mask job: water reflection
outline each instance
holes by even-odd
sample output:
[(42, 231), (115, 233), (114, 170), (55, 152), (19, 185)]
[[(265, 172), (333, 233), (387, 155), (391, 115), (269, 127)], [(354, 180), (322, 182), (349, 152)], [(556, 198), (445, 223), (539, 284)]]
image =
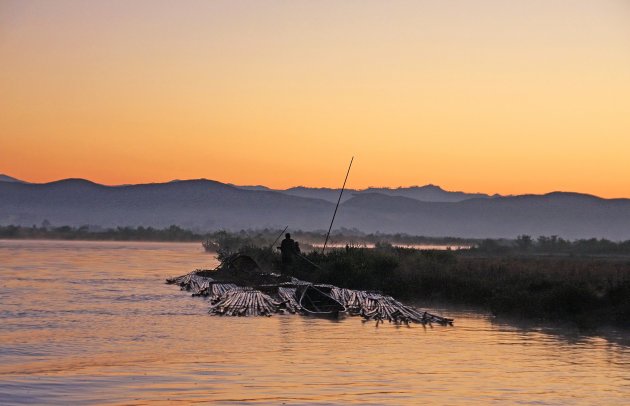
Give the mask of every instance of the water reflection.
[(165, 277), (181, 274), (195, 268), (217, 265), (197, 244), (181, 244), (42, 242), (0, 242), (0, 344), (0, 397), (3, 403), (67, 404), (71, 403), (134, 404), (182, 402), (311, 403), (409, 404), (532, 403), (622, 404), (628, 397), (630, 351), (626, 341), (617, 331), (585, 335), (573, 329), (509, 322), (466, 310), (436, 309), (457, 319), (454, 327), (398, 327), (386, 323), (377, 328), (354, 317), (337, 322), (286, 315), (267, 318), (220, 318), (207, 316), (208, 303), (163, 283)]
[(595, 328), (583, 328), (571, 323), (535, 321), (504, 317), (498, 318), (488, 317), (488, 320), (494, 325), (501, 329), (510, 329), (525, 335), (548, 335), (557, 341), (572, 345), (586, 345), (604, 342), (623, 347), (630, 347), (630, 331), (610, 326), (602, 326)]

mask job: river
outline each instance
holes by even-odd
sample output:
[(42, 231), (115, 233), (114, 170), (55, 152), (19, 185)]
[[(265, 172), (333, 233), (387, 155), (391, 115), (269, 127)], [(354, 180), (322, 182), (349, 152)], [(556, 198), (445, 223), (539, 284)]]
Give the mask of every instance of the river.
[(169, 404), (173, 403), (344, 404), (624, 404), (630, 397), (630, 339), (624, 331), (609, 330), (603, 333), (584, 333), (564, 327), (498, 323), (487, 315), (467, 310), (432, 309), (436, 313), (455, 318), (454, 327), (401, 327), (363, 323), (358, 317), (334, 321), (289, 315), (257, 318), (222, 318), (207, 315), (208, 303), (163, 282), (166, 277), (179, 275), (201, 267), (214, 267), (217, 261), (197, 244), (165, 243), (28, 241), (0, 241), (0, 404)]

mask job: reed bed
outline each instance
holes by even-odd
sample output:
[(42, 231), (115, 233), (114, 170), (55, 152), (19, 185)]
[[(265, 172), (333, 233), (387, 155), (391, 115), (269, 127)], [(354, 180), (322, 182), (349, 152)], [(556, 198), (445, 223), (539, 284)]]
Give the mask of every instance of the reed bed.
[[(472, 252), (436, 251), (381, 246), (374, 249), (356, 248), (330, 250), (325, 254), (314, 252), (303, 254), (309, 262), (298, 257), (287, 272), (296, 277), (318, 283), (332, 284), (353, 290), (382, 292), (404, 300), (418, 300), (474, 306), (490, 310), (494, 315), (571, 322), (586, 327), (607, 324), (630, 328), (630, 259), (619, 257), (524, 255), (487, 256)], [(248, 253), (256, 258), (254, 250)]]

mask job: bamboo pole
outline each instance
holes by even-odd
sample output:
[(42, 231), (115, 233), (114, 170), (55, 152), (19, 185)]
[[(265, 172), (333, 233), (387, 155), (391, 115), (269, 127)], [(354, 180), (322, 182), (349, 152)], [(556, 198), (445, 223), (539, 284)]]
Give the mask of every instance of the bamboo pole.
[(324, 253), (334, 221), (342, 196), (348, 177), (353, 161), (354, 156), (353, 158), (352, 156), (343, 184), (333, 215), (325, 241), (322, 251), (322, 255)]

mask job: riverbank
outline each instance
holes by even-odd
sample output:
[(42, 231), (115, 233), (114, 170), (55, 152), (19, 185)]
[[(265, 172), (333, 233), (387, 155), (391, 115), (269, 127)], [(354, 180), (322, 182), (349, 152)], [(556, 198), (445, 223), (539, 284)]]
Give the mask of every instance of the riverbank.
[[(478, 306), (495, 314), (537, 320), (562, 320), (586, 327), (608, 324), (623, 327), (630, 327), (630, 259), (578, 257), (530, 256), (490, 256), (472, 255), (466, 252), (407, 249), (384, 245), (371, 249), (361, 248), (335, 249), (323, 254), (319, 251), (312, 251), (296, 257), (287, 272), (301, 279), (361, 290), (377, 290), (404, 300), (428, 300), (448, 303)], [(244, 246), (241, 250), (253, 257), (266, 269), (280, 269), (280, 256), (270, 248)]]

